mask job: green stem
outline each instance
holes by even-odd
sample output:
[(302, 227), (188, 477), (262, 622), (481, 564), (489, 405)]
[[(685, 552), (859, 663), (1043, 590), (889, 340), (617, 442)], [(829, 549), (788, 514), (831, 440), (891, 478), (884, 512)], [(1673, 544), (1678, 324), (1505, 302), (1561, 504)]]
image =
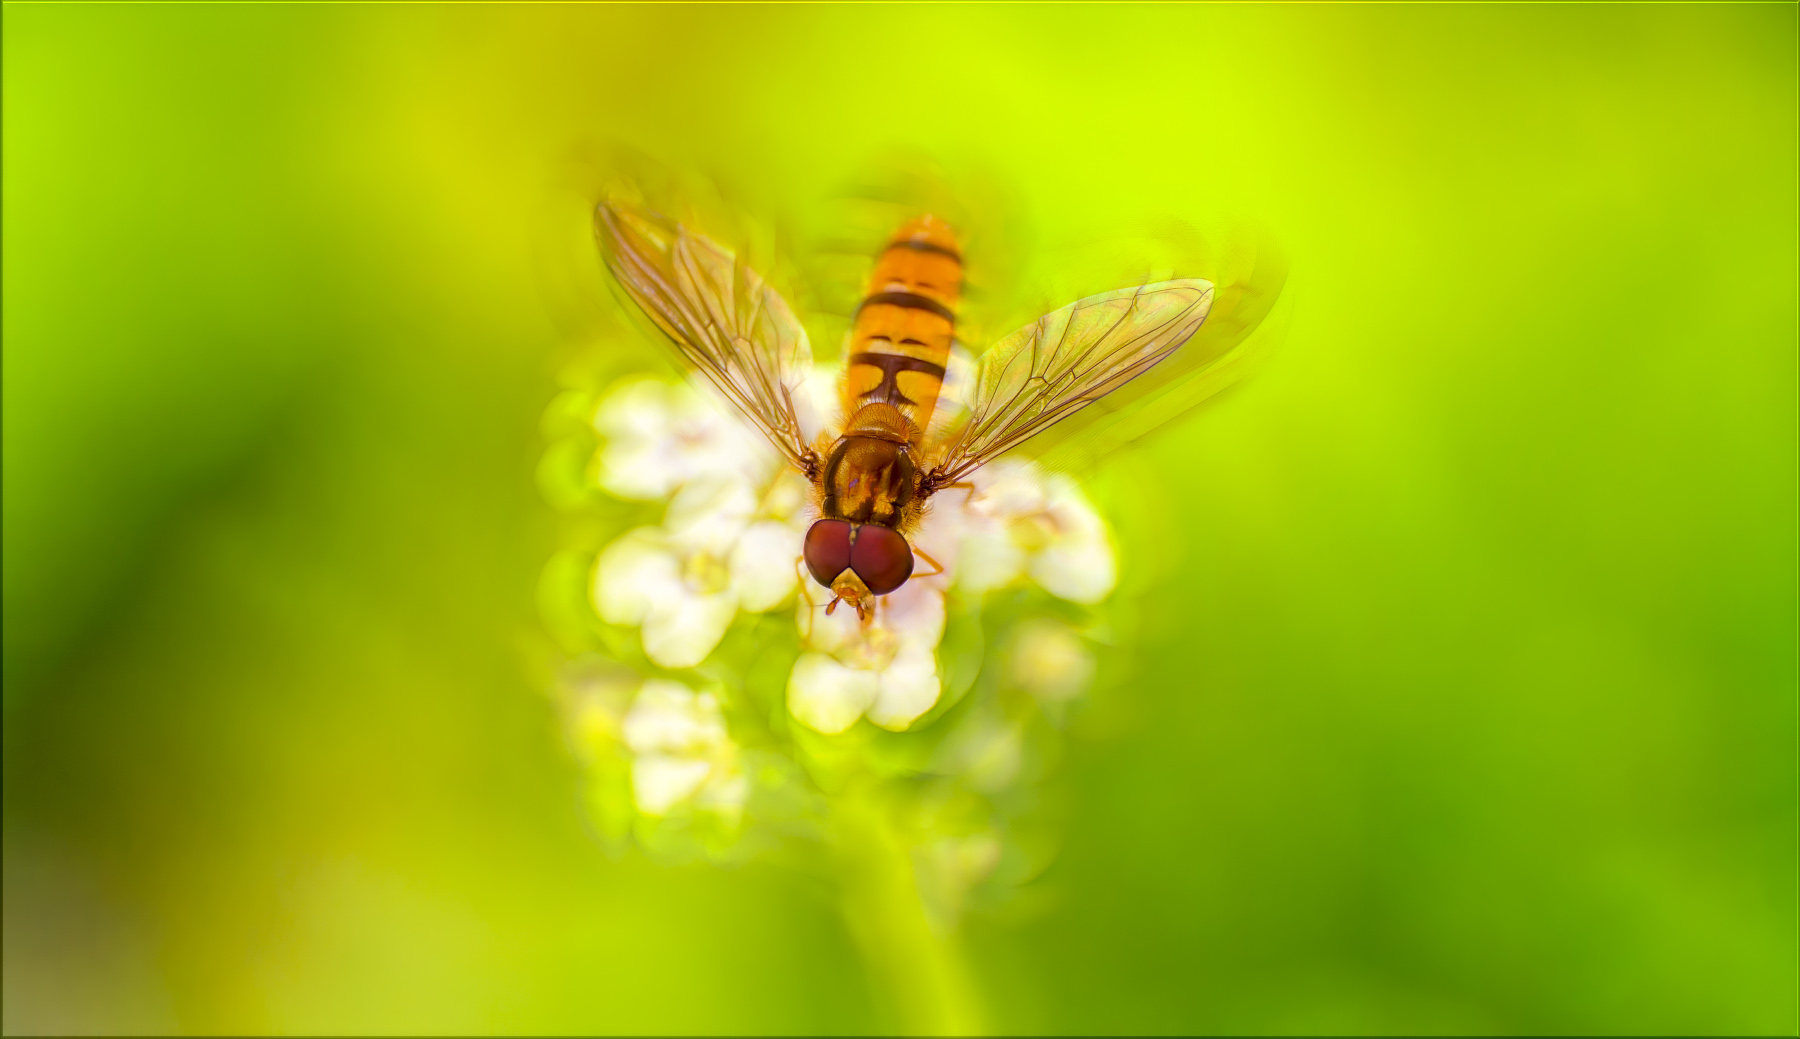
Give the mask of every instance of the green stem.
[(976, 996), (953, 935), (938, 932), (928, 917), (916, 886), (911, 850), (890, 812), (870, 785), (848, 789), (831, 798), (843, 912), (875, 988), (888, 1004), (901, 1032), (910, 1034), (953, 1035), (981, 1034), (983, 1030)]

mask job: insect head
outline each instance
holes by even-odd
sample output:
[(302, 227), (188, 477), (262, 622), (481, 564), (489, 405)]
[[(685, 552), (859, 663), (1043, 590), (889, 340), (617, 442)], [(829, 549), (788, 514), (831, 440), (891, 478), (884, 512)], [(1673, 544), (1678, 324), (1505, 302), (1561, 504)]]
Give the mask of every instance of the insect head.
[(804, 538), (804, 560), (812, 576), (823, 586), (830, 588), (837, 598), (827, 608), (828, 613), (834, 609), (838, 599), (848, 602), (863, 616), (867, 608), (864, 602), (898, 589), (911, 576), (914, 566), (914, 553), (904, 537), (889, 527), (827, 518), (815, 522)]

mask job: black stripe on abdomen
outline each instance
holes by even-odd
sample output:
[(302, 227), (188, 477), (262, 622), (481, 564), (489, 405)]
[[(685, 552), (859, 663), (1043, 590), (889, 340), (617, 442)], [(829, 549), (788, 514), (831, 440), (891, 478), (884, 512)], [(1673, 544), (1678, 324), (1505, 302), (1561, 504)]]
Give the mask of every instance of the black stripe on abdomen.
[(908, 292), (884, 292), (871, 295), (864, 299), (858, 308), (858, 315), (865, 308), (871, 305), (891, 305), (931, 312), (948, 321), (954, 322), (955, 318), (954, 312), (941, 303), (924, 296)]
[(880, 369), (883, 373), (883, 379), (876, 388), (862, 395), (865, 401), (879, 401), (897, 405), (915, 406), (917, 402), (908, 399), (900, 393), (897, 383), (897, 375), (903, 371), (920, 372), (931, 376), (942, 382), (946, 373), (945, 367), (929, 361), (900, 354), (863, 352), (852, 355), (849, 361), (853, 365), (867, 365)]

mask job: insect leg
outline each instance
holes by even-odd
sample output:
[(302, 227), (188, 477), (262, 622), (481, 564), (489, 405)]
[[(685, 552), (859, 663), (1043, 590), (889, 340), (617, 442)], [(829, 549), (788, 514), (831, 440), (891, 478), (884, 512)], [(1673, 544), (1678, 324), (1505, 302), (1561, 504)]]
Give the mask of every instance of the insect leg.
[(913, 548), (913, 553), (937, 569), (930, 573), (912, 575), (915, 577), (931, 577), (936, 576), (945, 572), (945, 568), (937, 561), (915, 545)]
[(804, 642), (811, 643), (814, 614), (818, 605), (811, 599), (806, 582), (807, 575), (803, 569), (804, 556), (796, 556), (795, 563), (796, 574), (799, 582), (797, 593), (799, 599), (806, 604), (807, 608), (805, 612), (806, 622), (802, 637)]

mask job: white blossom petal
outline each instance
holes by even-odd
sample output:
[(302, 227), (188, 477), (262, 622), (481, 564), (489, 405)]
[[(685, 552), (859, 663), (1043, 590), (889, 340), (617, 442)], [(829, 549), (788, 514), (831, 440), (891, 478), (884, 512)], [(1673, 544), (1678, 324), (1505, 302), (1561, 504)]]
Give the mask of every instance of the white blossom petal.
[(1033, 579), (1053, 594), (1070, 601), (1087, 604), (1097, 603), (1111, 593), (1116, 583), (1116, 560), (1104, 522), (1071, 478), (1055, 473), (1047, 483), (1047, 499), (1045, 509), (1053, 535), (1048, 544), (1030, 561), (1030, 572)]
[(609, 623), (634, 625), (642, 622), (656, 604), (683, 594), (679, 561), (667, 551), (666, 543), (660, 532), (653, 528), (638, 528), (623, 535), (603, 550), (596, 563), (592, 599), (601, 617)]
[(735, 764), (736, 747), (729, 737), (718, 703), (710, 693), (697, 694), (678, 682), (652, 678), (643, 683), (622, 723), (622, 737), (633, 755), (631, 777), (634, 802), (646, 814), (661, 815), (690, 798), (698, 806), (736, 819), (748, 790)]
[(636, 753), (700, 753), (728, 743), (727, 733), (717, 701), (709, 694), (696, 694), (683, 684), (663, 679), (649, 679), (644, 682), (623, 722), (622, 733), (627, 746)]
[(1045, 502), (1045, 491), (1041, 471), (1031, 463), (1020, 459), (1004, 458), (991, 464), (978, 474), (977, 491), (970, 500), (969, 508), (979, 514), (1006, 521), (1041, 511)]
[(732, 551), (730, 565), (732, 586), (743, 609), (755, 612), (763, 612), (777, 607), (794, 592), (797, 582), (801, 540), (792, 526), (775, 521), (763, 521), (751, 525), (741, 535)]
[(790, 712), (801, 722), (822, 733), (836, 734), (850, 727), (868, 708), (879, 692), (879, 679), (875, 672), (849, 668), (821, 653), (805, 653), (795, 663), (788, 685), (788, 704)]
[(956, 557), (955, 580), (959, 587), (971, 592), (979, 593), (1006, 586), (1016, 580), (1023, 572), (1026, 560), (1025, 552), (1004, 528), (984, 524), (981, 528), (970, 530), (963, 539)]
[(867, 711), (869, 719), (882, 727), (897, 731), (902, 730), (936, 703), (941, 691), (933, 649), (934, 642), (905, 642), (887, 667), (880, 672), (878, 695)]
[(643, 622), (641, 634), (644, 650), (651, 660), (664, 668), (677, 669), (698, 666), (718, 644), (737, 612), (737, 596), (728, 590), (715, 594), (695, 594), (684, 589), (680, 594), (653, 604)]
[[(946, 576), (935, 579), (946, 584), (958, 576), (960, 555), (963, 541), (975, 527), (988, 525), (987, 521), (971, 512), (965, 505), (966, 490), (959, 488), (942, 492), (933, 499), (920, 524), (919, 528), (910, 539), (917, 555), (928, 555), (946, 570)], [(920, 557), (918, 564), (921, 569), (929, 565)]]
[(879, 670), (886, 667), (905, 642), (917, 642), (934, 647), (941, 640), (945, 622), (944, 593), (936, 582), (928, 580), (909, 581), (895, 592), (878, 600), (874, 616), (867, 622), (859, 621), (855, 610), (841, 605), (829, 616), (817, 603), (802, 597), (800, 623), (808, 646), (832, 654), (841, 663), (861, 670)]
[(758, 497), (755, 489), (744, 475), (706, 474), (685, 483), (675, 494), (667, 509), (663, 525), (671, 546), (679, 554), (685, 556), (700, 552), (722, 559), (730, 554), (732, 547), (756, 511)]
[(1105, 599), (1116, 586), (1116, 562), (1110, 546), (1104, 539), (1051, 545), (1031, 560), (1030, 569), (1031, 577), (1053, 595), (1076, 603), (1093, 604)]
[(876, 624), (890, 631), (903, 640), (921, 642), (934, 647), (941, 640), (945, 625), (946, 610), (943, 590), (931, 580), (910, 580), (897, 591), (882, 598)]
[(748, 435), (744, 424), (708, 390), (698, 390), (690, 384), (670, 384), (648, 377), (620, 382), (595, 410), (594, 425), (604, 441), (599, 454), (599, 482), (603, 488), (620, 497), (639, 500), (663, 499), (687, 482), (705, 476), (738, 476), (759, 484), (776, 460), (773, 450), (760, 436)]
[(686, 474), (675, 453), (681, 440), (675, 431), (679, 421), (670, 385), (648, 378), (628, 380), (615, 387), (595, 410), (594, 425), (604, 442), (600, 452), (600, 485), (622, 499), (656, 500), (672, 492)]
[(662, 815), (695, 793), (707, 779), (713, 768), (708, 761), (654, 754), (638, 756), (631, 763), (631, 778), (633, 798), (639, 810), (652, 815)]

